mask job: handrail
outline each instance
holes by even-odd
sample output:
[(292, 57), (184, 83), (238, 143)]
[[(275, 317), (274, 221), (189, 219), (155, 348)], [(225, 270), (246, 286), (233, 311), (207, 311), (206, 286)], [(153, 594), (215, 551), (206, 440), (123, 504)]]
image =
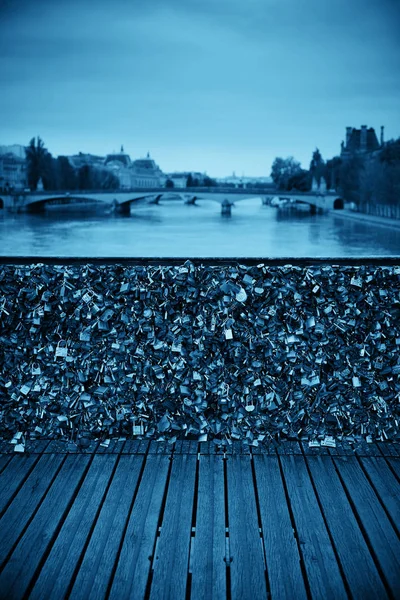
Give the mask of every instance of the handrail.
[(30, 265), (35, 264), (58, 265), (80, 265), (84, 264), (103, 265), (142, 266), (170, 266), (181, 265), (188, 261), (197, 266), (234, 266), (238, 265), (253, 266), (260, 264), (267, 266), (283, 266), (288, 265), (302, 267), (325, 265), (344, 266), (400, 266), (400, 255), (398, 256), (337, 257), (109, 257), (41, 256), (0, 256), (0, 265)]

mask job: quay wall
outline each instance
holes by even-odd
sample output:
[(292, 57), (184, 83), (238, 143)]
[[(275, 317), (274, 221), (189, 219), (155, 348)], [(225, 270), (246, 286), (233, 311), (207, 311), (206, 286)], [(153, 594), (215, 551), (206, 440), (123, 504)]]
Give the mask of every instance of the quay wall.
[(253, 446), (280, 439), (327, 440), (327, 436), (374, 440), (400, 440), (400, 266), (315, 264), (309, 266), (253, 264), (198, 264), (184, 259), (180, 264), (1, 264), (0, 269), (0, 437), (8, 441), (16, 434), (24, 439), (55, 437), (77, 441), (80, 437), (105, 439), (120, 436), (158, 439), (243, 440)]

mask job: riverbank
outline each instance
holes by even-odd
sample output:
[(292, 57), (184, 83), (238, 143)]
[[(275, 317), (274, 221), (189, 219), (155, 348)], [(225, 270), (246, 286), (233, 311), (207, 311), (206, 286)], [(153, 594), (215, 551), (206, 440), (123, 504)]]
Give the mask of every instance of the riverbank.
[(152, 439), (242, 440), (253, 447), (273, 439), (329, 440), (358, 435), (369, 440), (400, 440), (399, 420), (400, 368), (400, 266), (277, 266), (232, 264), (223, 266), (204, 266), (182, 261), (181, 265), (122, 266), (117, 264), (97, 265), (7, 265), (0, 267), (0, 345), (3, 353), (0, 368), (0, 436), (21, 446), (24, 439), (55, 437), (75, 441), (81, 436), (100, 439), (121, 435)]
[(342, 218), (355, 220), (361, 223), (370, 223), (376, 225), (398, 229), (400, 230), (400, 220), (392, 219), (385, 217), (381, 217), (367, 214), (351, 210), (346, 208), (341, 210), (333, 210), (329, 212), (335, 217), (342, 217)]

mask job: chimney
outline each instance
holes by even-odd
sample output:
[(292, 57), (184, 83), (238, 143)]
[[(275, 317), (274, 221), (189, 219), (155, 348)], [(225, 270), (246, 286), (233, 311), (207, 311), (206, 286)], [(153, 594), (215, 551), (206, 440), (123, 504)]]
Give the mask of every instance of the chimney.
[(352, 127), (346, 127), (346, 150), (348, 147), (352, 131)]
[(366, 152), (367, 150), (367, 127), (366, 125), (362, 125), (361, 127), (360, 138), (360, 151), (362, 152)]
[(380, 141), (381, 146), (385, 145), (384, 144), (384, 126), (381, 126)]

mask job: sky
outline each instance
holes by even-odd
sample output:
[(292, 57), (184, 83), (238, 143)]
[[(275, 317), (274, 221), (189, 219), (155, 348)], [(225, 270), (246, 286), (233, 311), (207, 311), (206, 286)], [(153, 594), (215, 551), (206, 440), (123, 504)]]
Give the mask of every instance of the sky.
[(325, 160), (339, 153), (346, 127), (374, 126), (379, 138), (380, 126), (385, 125), (385, 139), (400, 137), (400, 2), (396, 0), (111, 0), (0, 0), (0, 144), (27, 144), (33, 136), (40, 135), (53, 156), (74, 154), (80, 151), (101, 155), (120, 150), (121, 143), (132, 159), (145, 156), (148, 151), (163, 171), (196, 170), (218, 178), (226, 175), (269, 176), (274, 157), (294, 156), (307, 169), (314, 149), (318, 146)]

